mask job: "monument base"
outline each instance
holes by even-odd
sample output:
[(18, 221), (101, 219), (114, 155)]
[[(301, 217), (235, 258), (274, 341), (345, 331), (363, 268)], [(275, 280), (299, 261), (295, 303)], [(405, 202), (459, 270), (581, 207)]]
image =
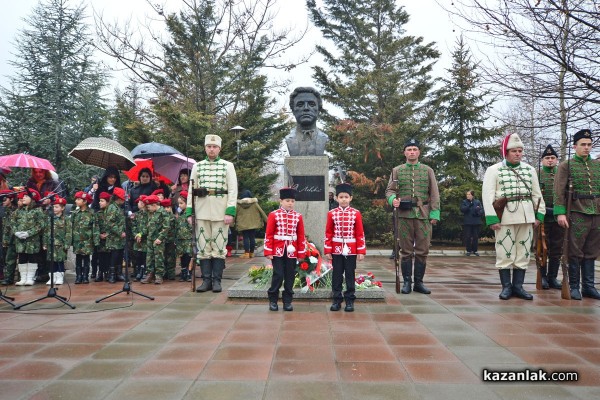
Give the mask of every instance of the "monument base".
[(306, 235), (322, 254), (323, 250), (326, 221), (328, 209), (329, 165), (329, 161), (327, 156), (297, 156), (293, 157), (286, 157), (284, 161), (285, 171), (285, 181), (287, 185), (296, 189), (298, 193), (295, 205), (295, 210), (301, 213), (303, 217)]

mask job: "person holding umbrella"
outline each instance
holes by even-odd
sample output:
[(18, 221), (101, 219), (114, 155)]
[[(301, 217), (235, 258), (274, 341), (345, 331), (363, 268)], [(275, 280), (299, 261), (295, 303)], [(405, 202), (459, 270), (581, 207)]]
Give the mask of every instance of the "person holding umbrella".
[(41, 199), (40, 193), (33, 189), (29, 188), (25, 191), (20, 193), (18, 197), (22, 200), (23, 208), (17, 215), (13, 231), (16, 238), (15, 245), (18, 256), (18, 267), (21, 279), (16, 285), (33, 285), (36, 272), (38, 268), (39, 255), (41, 248), (41, 236), (46, 226), (46, 217), (37, 204)]
[(0, 167), (0, 190), (9, 190), (10, 188), (7, 182), (6, 175), (12, 171), (9, 168), (5, 167)]
[(193, 181), (193, 185), (188, 193), (186, 215), (190, 223), (195, 219), (196, 236), (198, 243), (198, 256), (203, 282), (195, 291), (202, 292), (210, 291), (222, 292), (221, 282), (225, 264), (228, 227), (235, 220), (238, 189), (236, 172), (233, 163), (219, 158), (222, 143), (222, 139), (218, 135), (210, 134), (205, 137), (205, 150), (207, 157), (193, 166), (190, 177)]
[(184, 168), (180, 170), (177, 181), (171, 188), (171, 195), (172, 207), (174, 211), (178, 209), (178, 202), (180, 195), (182, 191), (188, 192), (190, 175), (191, 172), (189, 168)]
[(95, 210), (98, 210), (99, 208), (100, 193), (105, 192), (111, 195), (116, 187), (121, 187), (121, 183), (119, 171), (116, 167), (110, 166), (105, 169), (105, 172), (99, 182), (98, 187), (94, 194), (94, 200), (91, 207)]
[(151, 169), (147, 168), (142, 168), (138, 174), (138, 178), (139, 184), (135, 186), (130, 190), (129, 203), (129, 209), (135, 214), (138, 210), (138, 205), (137, 203), (141, 196), (150, 196), (155, 189), (156, 191), (156, 187), (152, 180), (152, 173)]
[[(40, 195), (53, 194), (57, 194), (59, 183), (55, 180), (53, 178), (50, 170), (47, 170), (39, 168), (31, 168), (31, 175), (26, 184), (27, 188), (35, 189)], [(52, 203), (52, 198), (47, 198), (43, 200), (42, 206), (46, 207)]]

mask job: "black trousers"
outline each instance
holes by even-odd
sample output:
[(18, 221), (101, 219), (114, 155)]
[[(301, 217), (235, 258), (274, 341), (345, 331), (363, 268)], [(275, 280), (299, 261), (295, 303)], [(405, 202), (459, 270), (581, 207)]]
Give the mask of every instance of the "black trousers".
[(244, 250), (245, 252), (254, 253), (254, 252), (256, 245), (256, 239), (255, 241), (256, 234), (256, 230), (254, 229), (249, 229), (251, 230), (246, 230), (242, 231), (243, 238), (243, 242)]
[(80, 270), (82, 274), (84, 269), (89, 268), (90, 264), (90, 255), (76, 254), (76, 261), (75, 259), (76, 270)]
[(478, 242), (481, 225), (464, 225), (464, 237), (466, 249), (467, 252), (478, 252)]
[(39, 268), (39, 253), (34, 254), (22, 253), (18, 253), (18, 263), (20, 264), (31, 263), (37, 263)]
[[(352, 302), (355, 300), (355, 275), (357, 256), (353, 255), (344, 256), (342, 255), (332, 255), (332, 263), (333, 267), (332, 276), (332, 283), (333, 301), (336, 302), (341, 303), (343, 299)], [(342, 296), (342, 291), (344, 276), (346, 283), (346, 292), (345, 290)]]
[(279, 291), (283, 282), (284, 289), (282, 296), (284, 304), (291, 303), (293, 299), (293, 288), (296, 270), (296, 258), (288, 258), (287, 254), (282, 257), (276, 257), (274, 256), (272, 261), (273, 271), (271, 286), (268, 290), (269, 302), (277, 302), (279, 297)]

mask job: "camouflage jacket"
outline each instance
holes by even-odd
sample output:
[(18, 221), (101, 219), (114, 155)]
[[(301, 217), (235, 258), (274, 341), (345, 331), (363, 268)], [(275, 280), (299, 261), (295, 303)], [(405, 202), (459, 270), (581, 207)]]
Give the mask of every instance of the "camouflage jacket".
[(148, 222), (148, 212), (145, 210), (139, 210), (135, 215), (131, 225), (132, 235), (135, 239), (139, 235), (143, 240), (139, 243), (134, 239), (133, 246), (133, 250), (136, 251), (146, 252), (146, 237), (143, 236), (143, 228), (147, 226)]
[[(96, 213), (97, 222), (99, 234), (107, 233), (107, 223), (106, 218), (108, 207), (98, 210)], [(97, 251), (102, 252), (108, 252), (109, 250), (106, 245), (106, 238), (104, 239), (100, 238), (99, 243), (97, 246)]]
[(2, 246), (5, 247), (9, 246), (10, 244), (14, 244), (15, 236), (14, 238), (12, 228), (14, 225), (14, 221), (17, 215), (16, 211), (17, 209), (13, 207), (5, 208), (5, 214), (3, 218), (2, 231)]
[(192, 242), (193, 238), (192, 231), (192, 226), (187, 222), (187, 218), (183, 215), (179, 215), (176, 219), (177, 228), (176, 229), (176, 239), (177, 255), (180, 256), (184, 254), (192, 255)]
[(121, 236), (125, 231), (125, 217), (122, 209), (116, 204), (111, 202), (106, 209), (105, 216), (105, 228), (104, 232), (108, 234), (105, 245), (108, 250), (119, 250), (124, 249), (125, 239)]
[(14, 226), (12, 230), (13, 234), (17, 232), (27, 232), (29, 236), (25, 239), (20, 239), (15, 236), (15, 244), (17, 253), (35, 254), (41, 251), (43, 235), (44, 230), (47, 224), (47, 218), (43, 211), (39, 208), (24, 208), (16, 215)]
[(78, 209), (74, 211), (71, 217), (72, 229), (72, 238), (73, 252), (76, 254), (90, 255), (94, 252), (94, 248), (100, 244), (99, 232), (100, 233), (96, 214), (89, 207), (84, 210)]
[(162, 243), (166, 242), (167, 237), (170, 227), (170, 222), (166, 213), (159, 210), (148, 214), (148, 222), (143, 229), (142, 236), (146, 238), (147, 245), (148, 247), (153, 246), (153, 242), (157, 239), (161, 240)]
[[(68, 250), (72, 242), (72, 224), (70, 218), (66, 217), (63, 215), (59, 217), (53, 216), (54, 226), (53, 225), (54, 237), (54, 242), (52, 245), (50, 238), (52, 227), (50, 226), (44, 231), (45, 238), (44, 242), (47, 249), (47, 260), (54, 261), (66, 261)], [(50, 251), (53, 244), (53, 255)]]
[(166, 242), (169, 243), (176, 243), (177, 227), (177, 220), (175, 215), (166, 211), (164, 211), (169, 221), (169, 230), (166, 237)]

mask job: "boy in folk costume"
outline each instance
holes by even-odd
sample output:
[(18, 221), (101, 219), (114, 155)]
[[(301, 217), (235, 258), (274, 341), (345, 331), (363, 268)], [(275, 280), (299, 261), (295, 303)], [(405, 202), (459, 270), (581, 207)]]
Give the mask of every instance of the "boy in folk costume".
[[(135, 265), (135, 280), (138, 281), (142, 280), (145, 275), (146, 265), (146, 241), (142, 234), (144, 228), (148, 223), (148, 215), (144, 201), (147, 195), (141, 195), (136, 201), (139, 210), (134, 215), (132, 226), (132, 231), (135, 239), (133, 243), (133, 258)], [(138, 236), (142, 241), (137, 241)]]
[(12, 232), (12, 228), (14, 224), (14, 220), (16, 216), (17, 204), (17, 194), (11, 190), (5, 189), (7, 190), (0, 190), (0, 195), (2, 199), (2, 205), (4, 208), (4, 215), (2, 218), (2, 240), (4, 263), (5, 267), (4, 276), (4, 280), (0, 284), (5, 285), (10, 285), (14, 283), (14, 278), (17, 261), (17, 256), (15, 246), (15, 238)]
[(171, 280), (175, 280), (176, 276), (176, 249), (175, 245), (176, 239), (177, 221), (175, 216), (172, 211), (171, 203), (171, 199), (164, 199), (160, 201), (161, 207), (161, 212), (165, 213), (169, 223), (169, 229), (166, 237), (164, 261), (165, 263), (165, 270), (164, 279)]
[[(523, 288), (526, 270), (530, 260), (533, 235), (533, 226), (537, 227), (544, 218), (545, 206), (535, 168), (521, 161), (523, 156), (523, 143), (517, 134), (509, 134), (503, 140), (501, 150), (504, 160), (487, 168), (483, 181), (482, 196), (482, 202), (486, 216), (486, 223), (495, 233), (496, 267), (499, 271), (502, 288), (499, 298), (506, 301), (513, 296), (530, 301), (534, 297)], [(500, 220), (493, 206), (494, 201), (505, 198), (506, 203)], [(511, 268), (513, 274), (511, 283)]]
[(146, 237), (147, 245), (147, 257), (146, 257), (148, 273), (141, 283), (145, 284), (150, 283), (154, 280), (154, 284), (162, 284), (165, 266), (164, 265), (164, 259), (165, 243), (169, 227), (169, 220), (164, 212), (159, 211), (160, 205), (160, 201), (156, 195), (150, 195), (144, 199), (148, 213), (148, 224), (143, 230), (142, 235), (136, 237), (137, 242), (141, 242), (142, 237)]
[(270, 213), (268, 217), (264, 243), (264, 256), (272, 260), (273, 274), (271, 286), (268, 290), (269, 302), (269, 308), (272, 312), (278, 310), (279, 291), (283, 283), (284, 287), (283, 296), (284, 311), (293, 311), (292, 301), (294, 292), (293, 288), (296, 270), (297, 258), (303, 258), (306, 252), (305, 243), (305, 235), (303, 219), (301, 214), (294, 210), (296, 191), (292, 188), (282, 188), (280, 192), (280, 208)]
[[(75, 283), (83, 283), (85, 278), (87, 279), (90, 268), (90, 258), (93, 253), (95, 248), (100, 245), (100, 232), (97, 220), (97, 215), (88, 207), (93, 201), (93, 195), (79, 190), (75, 195), (75, 201), (76, 209), (71, 216), (72, 230), (72, 239), (73, 253), (75, 254), (76, 278)], [(98, 277), (102, 277), (102, 270), (99, 270)]]
[(53, 279), (55, 285), (60, 285), (64, 283), (65, 265), (65, 261), (67, 257), (68, 249), (72, 242), (72, 225), (70, 219), (63, 214), (67, 203), (66, 199), (59, 197), (55, 197), (53, 204), (53, 232), (54, 230), (53, 241), (50, 236), (52, 228), (48, 227), (45, 231), (45, 246), (48, 256), (48, 261), (52, 263), (50, 267), (50, 278), (46, 284), (51, 285)]
[(13, 230), (15, 238), (15, 244), (18, 257), (18, 267), (21, 279), (16, 285), (33, 285), (35, 276), (38, 266), (38, 255), (41, 249), (41, 235), (46, 226), (46, 217), (37, 205), (37, 201), (41, 199), (40, 194), (34, 189), (27, 188), (27, 191), (21, 192), (18, 197), (22, 199), (23, 209), (17, 213)]
[(182, 282), (186, 281), (191, 282), (191, 277), (190, 264), (193, 253), (192, 243), (193, 237), (192, 227), (184, 216), (188, 194), (186, 190), (179, 192), (178, 205), (180, 212), (177, 216), (176, 223), (176, 244), (177, 256), (180, 257), (181, 272), (179, 281)]
[[(343, 300), (347, 303), (343, 311), (350, 312), (354, 311), (355, 289), (355, 274), (357, 257), (362, 262), (366, 253), (366, 245), (361, 212), (349, 206), (352, 199), (352, 186), (346, 183), (336, 185), (336, 199), (339, 206), (328, 212), (325, 237), (324, 253), (328, 259), (333, 259), (333, 273), (332, 280), (333, 302), (330, 308), (331, 311), (339, 311)], [(342, 294), (342, 284), (345, 276), (347, 290)]]
[(123, 270), (123, 258), (126, 234), (125, 217), (122, 207), (125, 201), (125, 190), (119, 187), (114, 187), (113, 194), (111, 200), (107, 207), (105, 217), (106, 248), (110, 253), (109, 271), (107, 281), (114, 284), (117, 281), (124, 281)]

